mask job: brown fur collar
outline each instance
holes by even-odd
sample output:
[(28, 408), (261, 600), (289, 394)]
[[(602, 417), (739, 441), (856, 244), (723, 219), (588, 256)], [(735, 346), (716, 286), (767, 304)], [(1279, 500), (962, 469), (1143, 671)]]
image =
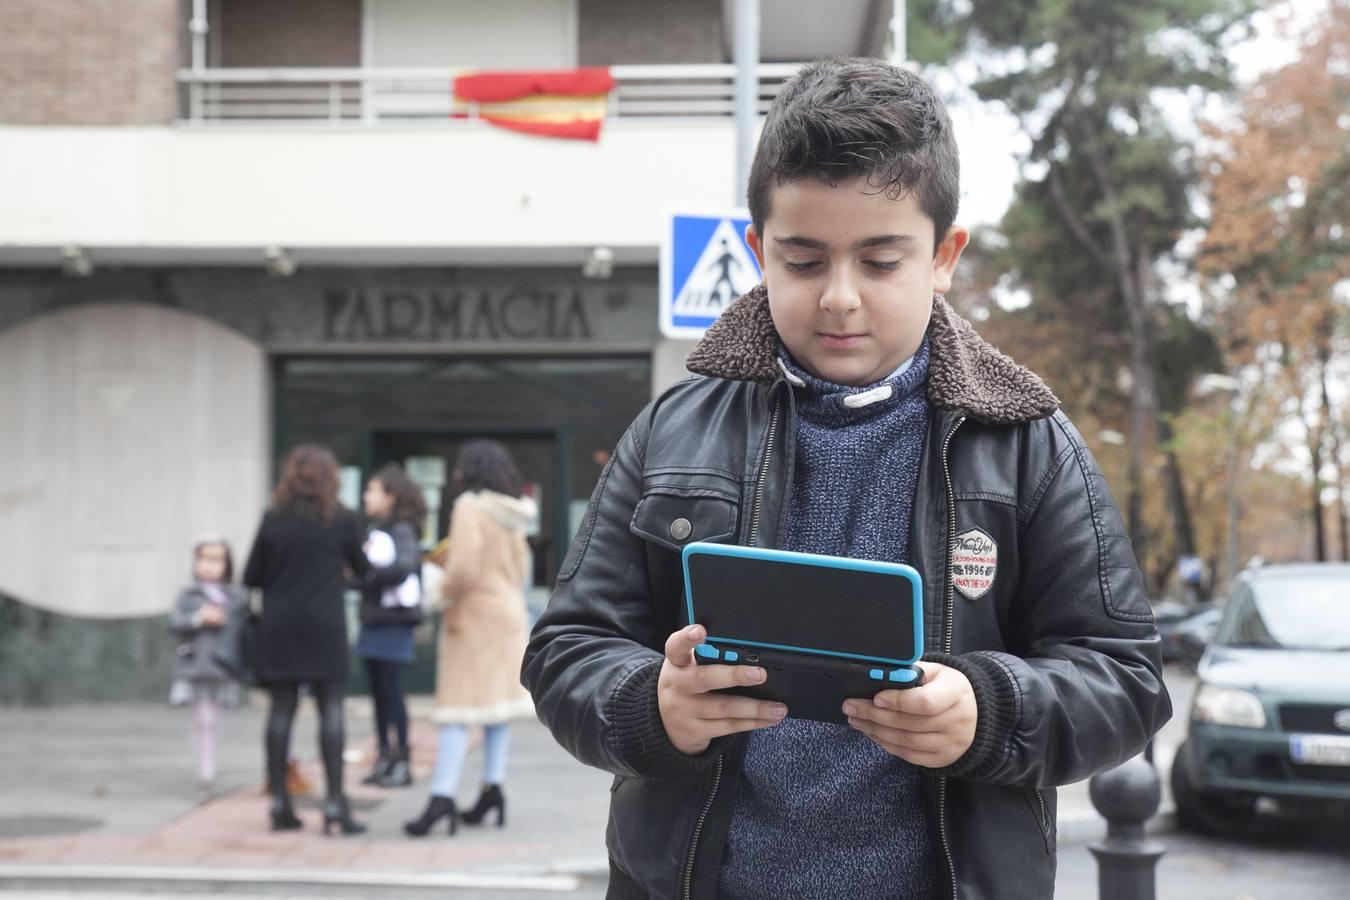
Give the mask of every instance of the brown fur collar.
[[(935, 407), (962, 411), (979, 421), (994, 424), (1011, 424), (1046, 417), (1058, 409), (1059, 401), (1041, 379), (984, 341), (969, 322), (960, 317), (941, 296), (935, 296), (929, 330), (931, 357), (928, 380), (929, 401)], [(782, 376), (775, 362), (779, 340), (770, 315), (767, 290), (761, 284), (735, 302), (712, 326), (687, 359), (687, 368), (700, 375), (773, 384)]]

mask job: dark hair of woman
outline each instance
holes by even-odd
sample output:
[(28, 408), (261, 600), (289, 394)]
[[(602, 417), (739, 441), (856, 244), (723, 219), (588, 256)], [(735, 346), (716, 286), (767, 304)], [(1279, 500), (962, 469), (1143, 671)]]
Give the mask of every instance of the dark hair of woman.
[(195, 566), (204, 548), (214, 546), (222, 548), (224, 554), (225, 566), (222, 581), (230, 584), (233, 580), (234, 565), (232, 552), (229, 543), (222, 537), (213, 534), (199, 538), (193, 545), (193, 556), (194, 576), (195, 578)]
[(521, 475), (505, 446), (494, 440), (474, 440), (464, 445), (459, 452), (454, 469), (454, 482), (458, 492), (487, 490), (517, 498), (521, 496), (523, 483)]
[(420, 486), (409, 477), (401, 466), (395, 463), (390, 463), (378, 470), (374, 476), (374, 480), (378, 481), (386, 492), (394, 496), (395, 502), (390, 517), (393, 522), (405, 522), (413, 526), (420, 538), (423, 532), (428, 510), (423, 492)]
[(339, 467), (335, 456), (328, 449), (312, 444), (297, 445), (287, 455), (282, 466), (282, 474), (273, 494), (271, 507), (278, 512), (288, 512), (327, 523), (332, 521), (338, 506), (337, 496), (340, 482)]

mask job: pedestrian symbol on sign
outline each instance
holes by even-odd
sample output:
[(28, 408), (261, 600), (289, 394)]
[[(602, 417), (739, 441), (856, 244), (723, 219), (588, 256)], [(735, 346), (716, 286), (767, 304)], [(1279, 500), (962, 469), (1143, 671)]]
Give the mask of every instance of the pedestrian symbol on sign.
[(742, 237), (748, 220), (734, 216), (677, 216), (672, 217), (668, 240), (663, 248), (662, 271), (662, 331), (671, 337), (698, 337), (739, 297), (757, 285), (760, 280), (759, 266)]

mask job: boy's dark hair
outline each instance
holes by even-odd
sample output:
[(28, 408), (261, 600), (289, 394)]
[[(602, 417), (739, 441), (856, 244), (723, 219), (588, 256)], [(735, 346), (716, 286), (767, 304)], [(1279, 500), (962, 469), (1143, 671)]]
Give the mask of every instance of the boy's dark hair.
[(459, 452), (454, 469), (454, 487), (460, 492), (487, 490), (517, 498), (522, 495), (523, 479), (509, 452), (503, 444), (492, 440), (474, 440), (465, 444)]
[(396, 463), (389, 463), (376, 472), (373, 479), (378, 481), (386, 492), (394, 496), (395, 500), (390, 516), (393, 522), (404, 522), (412, 526), (420, 538), (424, 530), (428, 510), (422, 488), (408, 476), (402, 467)]
[(951, 121), (942, 100), (918, 74), (871, 58), (834, 58), (809, 63), (780, 90), (767, 115), (748, 178), (747, 201), (755, 229), (761, 235), (770, 210), (770, 199), (773, 188), (804, 177), (818, 177), (832, 184), (861, 175), (894, 200), (913, 191), (922, 212), (935, 222), (935, 250), (955, 220), (959, 199), (959, 159)]

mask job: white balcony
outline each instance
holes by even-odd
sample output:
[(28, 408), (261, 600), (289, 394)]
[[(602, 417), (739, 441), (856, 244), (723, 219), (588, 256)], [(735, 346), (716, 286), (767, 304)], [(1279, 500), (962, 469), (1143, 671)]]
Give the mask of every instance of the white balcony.
[[(177, 76), (188, 92), (184, 123), (196, 126), (231, 124), (395, 125), (430, 124), (454, 128), (495, 112), (521, 112), (523, 100), (498, 108), (456, 102), (451, 89), (459, 70), (451, 68), (298, 68), (284, 69), (218, 68), (181, 70)], [(606, 119), (724, 119), (733, 115), (735, 65), (712, 64), (704, 65), (622, 65), (609, 67), (618, 85), (606, 98)], [(759, 65), (759, 110), (763, 114), (782, 84), (798, 70), (799, 64)], [(536, 101), (551, 113), (562, 114), (591, 108), (581, 100), (572, 105), (562, 97)]]
[[(595, 246), (610, 247), (618, 264), (656, 262), (664, 213), (674, 209), (723, 209), (733, 205), (735, 140), (732, 105), (734, 66), (619, 66), (598, 143), (521, 135), (477, 119), (491, 110), (474, 108), (452, 118), (451, 70), (210, 70), (182, 73), (195, 99), (185, 120), (162, 128), (0, 127), (0, 197), (0, 265), (60, 266), (63, 248), (79, 246), (95, 265), (261, 265), (268, 248), (285, 248), (300, 265), (581, 264)], [(764, 65), (760, 70), (762, 108), (797, 65)]]

